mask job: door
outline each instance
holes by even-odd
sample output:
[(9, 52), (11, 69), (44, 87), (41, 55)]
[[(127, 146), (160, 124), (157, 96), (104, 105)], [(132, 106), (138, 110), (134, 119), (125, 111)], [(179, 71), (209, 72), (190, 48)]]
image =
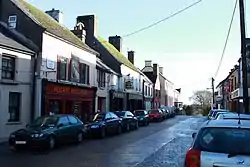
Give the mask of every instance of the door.
[(113, 130), (114, 131), (116, 132), (118, 128), (119, 124), (119, 122), (120, 118), (116, 115), (114, 113), (110, 112), (111, 118), (111, 119), (110, 123)]
[(72, 139), (76, 137), (78, 133), (81, 129), (81, 125), (79, 124), (77, 119), (73, 116), (68, 116), (69, 121), (70, 125), (69, 127), (70, 133), (70, 138)]
[(70, 137), (72, 134), (70, 130), (70, 124), (68, 119), (67, 116), (62, 116), (64, 117), (60, 117), (58, 123), (58, 128), (57, 132), (59, 140), (62, 143), (64, 143), (69, 141)]
[(107, 132), (110, 133), (113, 131), (112, 125), (112, 121), (110, 113), (106, 113), (105, 118), (105, 123)]

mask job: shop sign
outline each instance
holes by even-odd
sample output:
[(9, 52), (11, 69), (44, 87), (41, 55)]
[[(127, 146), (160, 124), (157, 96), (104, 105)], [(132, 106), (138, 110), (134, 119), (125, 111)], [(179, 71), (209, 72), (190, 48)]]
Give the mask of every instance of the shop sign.
[(124, 98), (124, 93), (116, 92), (114, 92), (113, 95), (115, 98)]
[(142, 100), (142, 95), (134, 94), (129, 94), (129, 99), (133, 99)]
[(130, 80), (126, 80), (128, 81), (125, 81), (125, 89), (134, 89), (133, 84), (134, 83)]
[(234, 99), (240, 96), (240, 89), (236, 89), (235, 91), (231, 92), (231, 99)]
[(93, 97), (94, 93), (93, 95), (93, 90), (83, 89), (69, 86), (61, 85), (52, 84), (48, 84), (46, 87), (46, 93), (49, 94), (55, 94), (70, 95), (74, 95), (88, 97)]

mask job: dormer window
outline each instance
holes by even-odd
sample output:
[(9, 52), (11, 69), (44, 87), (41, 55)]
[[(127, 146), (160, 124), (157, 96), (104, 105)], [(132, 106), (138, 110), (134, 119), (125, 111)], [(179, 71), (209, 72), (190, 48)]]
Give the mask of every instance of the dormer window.
[(14, 28), (15, 29), (16, 28), (17, 20), (17, 16), (16, 15), (12, 15), (10, 16), (9, 16), (8, 20), (8, 24), (9, 28)]

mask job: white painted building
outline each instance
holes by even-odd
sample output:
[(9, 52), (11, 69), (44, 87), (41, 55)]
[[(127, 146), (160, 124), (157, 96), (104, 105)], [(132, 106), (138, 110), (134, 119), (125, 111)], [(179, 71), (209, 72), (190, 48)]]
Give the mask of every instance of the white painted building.
[(0, 31), (0, 95), (0, 141), (5, 140), (9, 137), (10, 133), (20, 128), (23, 128), (30, 120), (31, 103), (32, 91), (32, 74), (33, 68), (31, 60), (35, 57), (35, 53), (23, 45), (15, 41), (14, 34), (10, 34), (10, 30), (3, 28), (1, 33)]

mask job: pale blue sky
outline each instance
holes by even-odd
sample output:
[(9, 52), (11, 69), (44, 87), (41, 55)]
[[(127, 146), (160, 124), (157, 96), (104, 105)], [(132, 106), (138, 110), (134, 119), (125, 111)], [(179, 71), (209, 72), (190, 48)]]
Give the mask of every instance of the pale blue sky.
[[(201, 89), (205, 89), (211, 85), (210, 78), (214, 75), (217, 68), (224, 44), (235, 1), (236, 0), (204, 0), (200, 4), (177, 16), (152, 28), (135, 35), (123, 39), (123, 51), (125, 55), (128, 49), (135, 50), (135, 64), (141, 68), (144, 66), (144, 60), (152, 60), (160, 65), (164, 67), (164, 75), (176, 84), (176, 88), (182, 87), (182, 100), (187, 103), (194, 90)], [(78, 15), (82, 15), (96, 13), (98, 20), (98, 35), (107, 39), (109, 35), (124, 35), (166, 17), (174, 12), (187, 6), (197, 0), (115, 0), (74, 0), (70, 1), (54, 0), (27, 0), (44, 11), (53, 8), (62, 10), (64, 14), (64, 24), (72, 30)], [(236, 14), (224, 59), (220, 71), (216, 80), (216, 84), (226, 77), (231, 68), (236, 64), (240, 54), (240, 42), (239, 11), (237, 7)], [(249, 18), (250, 20), (250, 5), (246, 5), (246, 17), (247, 27), (250, 27)]]

